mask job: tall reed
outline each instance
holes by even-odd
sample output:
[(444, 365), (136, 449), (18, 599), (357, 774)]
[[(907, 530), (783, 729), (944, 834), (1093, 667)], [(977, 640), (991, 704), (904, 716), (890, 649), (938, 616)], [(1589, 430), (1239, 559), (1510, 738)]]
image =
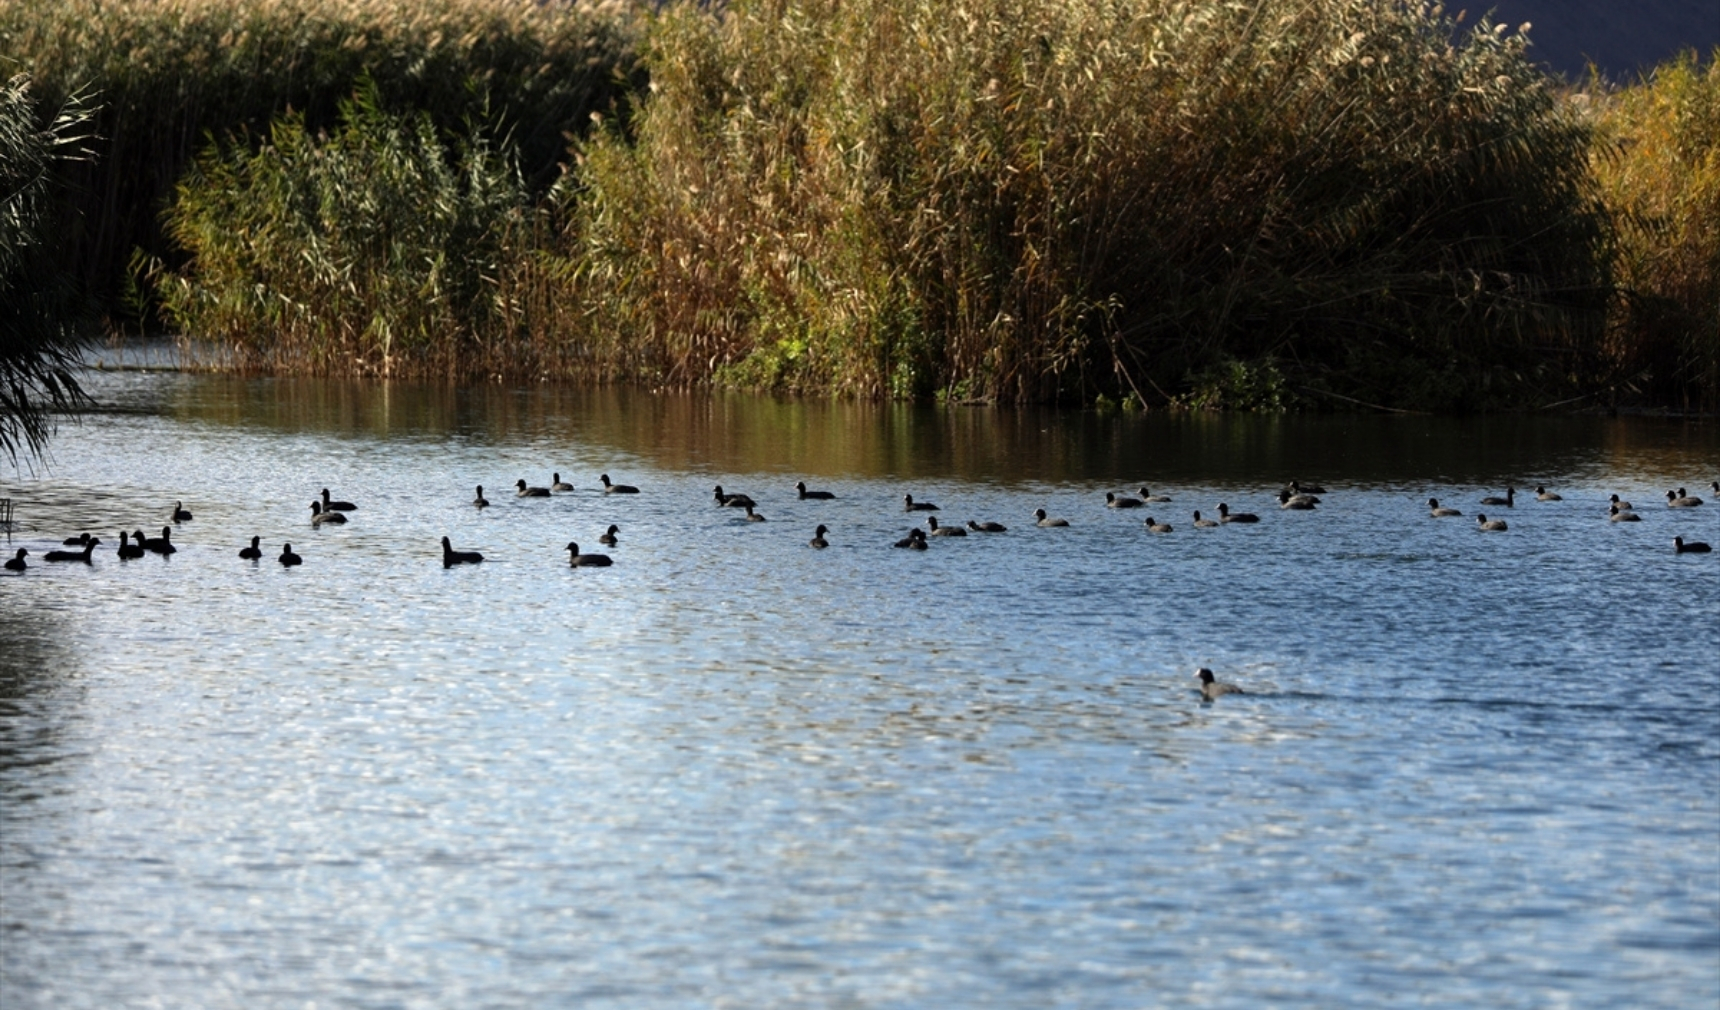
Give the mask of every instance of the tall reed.
[(1617, 227), (1616, 262), (1621, 294), (1608, 343), (1618, 371), (1617, 384), (1624, 398), (1712, 412), (1720, 408), (1720, 50), (1714, 51), (1704, 66), (1694, 52), (1663, 65), (1635, 86), (1614, 90), (1597, 86), (1594, 97), (1601, 141), (1595, 148), (1594, 170)]
[(34, 76), (38, 102), (49, 110), (83, 89), (100, 98), (98, 157), (68, 173), (70, 200), (56, 210), (57, 252), (95, 294), (113, 297), (134, 249), (172, 261), (173, 253), (161, 241), (158, 218), (178, 179), (208, 136), (242, 132), (265, 136), (271, 120), (292, 110), (312, 133), (335, 124), (338, 105), (367, 74), (381, 102), (391, 109), (424, 111), (443, 130), (461, 130), (469, 119), (499, 122), (515, 141), (528, 182), (540, 190), (553, 183), (566, 156), (567, 135), (587, 129), (592, 112), (606, 112), (632, 88), (633, 5), (625, 0), (232, 0), (8, 0), (0, 5), (0, 50)]
[(1452, 24), (1439, 9), (1361, 0), (1267, 0), (1246, 4), (1159, 0), (737, 0), (716, 16), (682, 6), (657, 19), (644, 46), (652, 91), (634, 121), (586, 143), (566, 234), (568, 291), (591, 307), (583, 340), (621, 374), (674, 385), (717, 380), (774, 388), (1023, 401), (1124, 393), (1149, 403), (1177, 402), (1226, 361), (1254, 362), (1289, 375), (1297, 390), (1418, 406), (1463, 407), (1563, 394), (1595, 368), (1609, 276), (1599, 253), (1605, 224), (1587, 186), (1588, 132), (1524, 58), (1522, 36), (1485, 24), (1454, 46)]

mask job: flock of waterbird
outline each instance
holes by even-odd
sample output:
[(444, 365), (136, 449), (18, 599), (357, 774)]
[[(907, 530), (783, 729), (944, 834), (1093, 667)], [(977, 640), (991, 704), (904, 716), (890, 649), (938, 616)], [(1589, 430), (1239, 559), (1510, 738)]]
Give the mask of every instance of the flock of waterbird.
[[(904, 493), (902, 500), (905, 513), (926, 513), (925, 527), (912, 527), (893, 547), (924, 552), (930, 539), (1006, 533), (1009, 527), (995, 521), (967, 520), (965, 526), (939, 524), (939, 506)], [(118, 558), (125, 562), (151, 553), (166, 556), (177, 552), (172, 539), (173, 526), (194, 519), (182, 501), (175, 501), (159, 537), (148, 536), (141, 530), (119, 532)], [(358, 505), (333, 498), (325, 487), (309, 505), (311, 527), (345, 524)], [(48, 563), (79, 562), (89, 564), (102, 540), (87, 533), (63, 540), (62, 548), (45, 552), (40, 559)], [(1292, 481), (1276, 494), (1279, 510), (1306, 511), (1318, 508), (1327, 489)], [(1261, 522), (1258, 514), (1232, 511), (1225, 501), (1216, 504), (1217, 519), (1192, 511), (1192, 526), (1201, 529)], [(757, 512), (758, 502), (745, 493), (729, 493), (719, 484), (712, 489), (717, 507), (740, 509), (745, 522), (765, 522), (767, 517)], [(1141, 486), (1138, 498), (1106, 492), (1106, 509), (1140, 509), (1171, 502), (1171, 498)], [(515, 483), (516, 498), (546, 498), (576, 490), (556, 472), (549, 486), (532, 486), (522, 478)], [(1237, 685), (1216, 680), (1210, 668), (1197, 670), (1201, 695), (1208, 702), (1226, 694), (1244, 693)], [(611, 567), (611, 556), (582, 552), (577, 541), (565, 545), (571, 567)], [(441, 537), (443, 567), (483, 562), (481, 552), (454, 550), (449, 536)], [(1643, 519), (1631, 503), (1612, 493), (1607, 505), (1610, 522), (1639, 522)], [(1685, 509), (1703, 506), (1704, 501), (1680, 488), (1666, 491), (1666, 508)], [(1031, 515), (1036, 528), (1069, 527), (1069, 521), (1039, 508)], [(1516, 488), (1508, 488), (1504, 496), (1484, 496), (1478, 504), (1492, 508), (1516, 508)], [(637, 486), (614, 483), (607, 473), (599, 478), (604, 495), (639, 495)], [(829, 501), (837, 497), (832, 491), (809, 490), (803, 480), (794, 485), (799, 501)], [(1711, 545), (1673, 536), (1675, 554), (1711, 553)], [(1477, 528), (1488, 533), (1509, 530), (1506, 520), (1476, 513)], [(14, 574), (27, 571), (29, 550), (20, 546), (3, 567)], [(1431, 518), (1461, 517), (1463, 513), (1429, 497), (1427, 505)], [(252, 536), (250, 544), (237, 552), (241, 560), (262, 561), (261, 537)], [(276, 559), (284, 567), (301, 566), (303, 559), (287, 541)], [(829, 546), (827, 524), (818, 524), (808, 545), (818, 550)], [(1171, 534), (1175, 528), (1148, 515), (1143, 525), (1150, 534)], [(617, 545), (620, 528), (612, 523), (597, 540), (605, 546)], [(1537, 485), (1534, 498), (1538, 502), (1563, 502), (1562, 496)], [(491, 506), (480, 484), (471, 505), (481, 509)], [(1720, 480), (1709, 485), (1720, 500)]]

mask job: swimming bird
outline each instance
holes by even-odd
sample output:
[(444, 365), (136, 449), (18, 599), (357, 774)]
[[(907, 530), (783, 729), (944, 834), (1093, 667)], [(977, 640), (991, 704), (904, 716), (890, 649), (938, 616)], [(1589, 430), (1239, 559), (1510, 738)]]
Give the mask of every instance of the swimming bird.
[(804, 481), (799, 481), (795, 485), (799, 499), (804, 500), (833, 500), (836, 496), (831, 492), (820, 490), (808, 490)]
[(44, 561), (55, 562), (81, 561), (87, 564), (91, 562), (91, 557), (94, 547), (101, 543), (100, 539), (92, 537), (84, 545), (82, 550), (78, 551), (52, 550), (43, 555)]
[(903, 498), (905, 511), (938, 511), (940, 507), (929, 502), (920, 502), (916, 503), (913, 499), (911, 494), (904, 494)]
[(1552, 492), (1547, 491), (1543, 485), (1537, 485), (1535, 489), (1537, 500), (1542, 501), (1563, 501), (1562, 496)]
[(603, 474), (600, 478), (606, 494), (639, 494), (639, 487), (623, 484), (615, 484), (611, 482), (609, 475)]
[(926, 551), (927, 545), (924, 532), (916, 527), (910, 530), (905, 538), (897, 541), (893, 544), (894, 547)]
[(282, 566), (289, 567), (297, 566), (302, 564), (302, 557), (293, 551), (290, 543), (284, 543), (282, 552), (277, 559)]
[(1106, 492), (1106, 507), (1118, 509), (1135, 508), (1143, 506), (1143, 502), (1138, 499), (1127, 497), (1120, 497), (1110, 492)]
[(967, 524), (968, 528), (976, 532), (995, 533), (1007, 532), (1007, 527), (1003, 524), (991, 521), (986, 521), (976, 522), (968, 519)]
[(1218, 508), (1221, 518), (1221, 523), (1259, 523), (1258, 515), (1250, 513), (1230, 513), (1227, 503), (1220, 502)]
[(26, 570), (27, 565), (24, 559), (29, 553), (26, 548), (18, 548), (15, 556), (4, 563), (4, 567), (8, 570), (12, 571), (21, 572)]
[(528, 487), (525, 479), (519, 479), (516, 483), (517, 493), (516, 497), (549, 497), (550, 493), (549, 489), (544, 487)]
[(1619, 496), (1615, 493), (1610, 496), (1610, 501), (1611, 505), (1623, 511), (1629, 511), (1634, 508), (1630, 502), (1621, 500)]
[(1484, 514), (1477, 514), (1478, 525), (1478, 529), (1484, 531), (1506, 531), (1508, 528), (1506, 521), (1501, 519), (1493, 520), (1488, 520)]
[(68, 546), (81, 547), (91, 539), (91, 534), (85, 532), (76, 537), (62, 540), (62, 546)]
[(134, 539), (138, 540), (146, 551), (159, 554), (164, 556), (176, 553), (176, 549), (170, 540), (171, 527), (164, 527), (160, 538), (144, 538), (140, 532), (134, 534)]
[(490, 502), (485, 498), (482, 484), (476, 487), (476, 495), (472, 504), (478, 508), (484, 508), (489, 506)]
[(751, 522), (761, 522), (766, 521), (766, 517), (756, 513), (753, 505), (749, 504), (744, 506), (745, 510), (744, 520)]
[(347, 501), (331, 500), (329, 488), (324, 487), (321, 491), (321, 505), (322, 511), (327, 512), (333, 511), (338, 512), (354, 511), (358, 509), (354, 503)]
[(1329, 493), (1323, 486), (1315, 485), (1303, 486), (1293, 479), (1288, 486), (1293, 495), (1307, 494), (1310, 495), (1319, 495)]
[(1688, 543), (1684, 542), (1681, 536), (1674, 536), (1675, 553), (1710, 553), (1712, 549), (1710, 545), (1704, 542), (1694, 542)]
[(1048, 516), (1047, 511), (1040, 507), (1033, 514), (1037, 526), (1046, 528), (1059, 527), (1069, 527), (1069, 523), (1066, 519)]
[(959, 527), (943, 527), (939, 525), (936, 516), (927, 516), (927, 523), (931, 536), (950, 537), (963, 537), (967, 536), (967, 531)]
[(560, 479), (559, 471), (552, 474), (552, 483), (549, 488), (550, 491), (557, 492), (565, 492), (575, 490), (574, 486)]
[(122, 560), (141, 558), (145, 552), (140, 543), (132, 543), (128, 542), (130, 535), (124, 531), (121, 531), (117, 556)]
[(1197, 528), (1215, 528), (1220, 525), (1219, 521), (1202, 518), (1201, 514), (1197, 509), (1193, 513), (1193, 525)]
[(1321, 500), (1311, 495), (1294, 495), (1287, 489), (1279, 491), (1278, 498), (1281, 510), (1313, 510)]
[(1443, 517), (1462, 516), (1461, 511), (1451, 508), (1440, 506), (1437, 498), (1429, 498), (1427, 502), (1431, 517)]
[(170, 517), (172, 522), (190, 521), (193, 518), (192, 513), (184, 509), (182, 501), (176, 501)]
[(825, 535), (828, 531), (826, 525), (820, 524), (816, 528), (814, 537), (809, 542), (810, 546), (817, 549), (823, 549), (828, 547), (828, 542), (825, 538)]
[(618, 539), (616, 535), (619, 531), (618, 526), (611, 524), (605, 533), (598, 538), (600, 543), (606, 546), (613, 546), (618, 543)]
[(1703, 505), (1702, 499), (1688, 495), (1683, 487), (1675, 491), (1667, 491), (1668, 503), (1669, 507), (1695, 507)]
[(1170, 524), (1156, 522), (1153, 517), (1148, 516), (1145, 521), (1145, 527), (1149, 532), (1156, 533), (1168, 533), (1173, 532), (1173, 528)]
[(342, 513), (322, 510), (319, 502), (314, 501), (309, 504), (312, 514), (311, 522), (314, 528), (326, 524), (333, 525), (345, 524), (348, 520)]
[(242, 559), (251, 560), (260, 560), (261, 556), (260, 543), (260, 536), (253, 536), (249, 547), (243, 548), (238, 552), (238, 556)]
[(1229, 694), (1247, 694), (1241, 688), (1232, 683), (1217, 681), (1212, 671), (1205, 667), (1197, 669), (1197, 676), (1201, 683), (1200, 690), (1204, 700), (1211, 701), (1221, 696)]
[(1641, 517), (1633, 511), (1614, 505), (1609, 507), (1609, 521), (1614, 522), (1637, 522), (1641, 521)]
[(1491, 506), (1497, 506), (1514, 507), (1514, 488), (1509, 487), (1504, 498), (1493, 496), (1486, 497), (1481, 500), (1480, 504)]
[(570, 567), (607, 567), (612, 565), (612, 560), (608, 555), (598, 554), (581, 554), (577, 542), (569, 542), (565, 548), (570, 554)]
[(749, 496), (742, 493), (726, 494), (721, 485), (716, 485), (713, 494), (718, 505), (729, 507), (742, 507), (758, 504)]
[(484, 560), (482, 554), (474, 551), (456, 551), (452, 549), (450, 539), (445, 536), (441, 539), (443, 554), (442, 562), (445, 568), (451, 567), (457, 564), (465, 564), (478, 563)]
[(1141, 500), (1145, 503), (1166, 503), (1172, 500), (1169, 496), (1163, 495), (1154, 495), (1149, 492), (1148, 488), (1144, 486), (1138, 489), (1141, 496)]

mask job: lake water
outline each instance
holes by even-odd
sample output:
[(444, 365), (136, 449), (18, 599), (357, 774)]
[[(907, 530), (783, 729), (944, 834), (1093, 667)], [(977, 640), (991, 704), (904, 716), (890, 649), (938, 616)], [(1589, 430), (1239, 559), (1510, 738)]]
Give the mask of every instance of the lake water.
[[(470, 389), (105, 372), (90, 378), (103, 410), (59, 432), (48, 465), (1, 481), (33, 567), (0, 579), (0, 1000), (7, 1009), (146, 1007), (1712, 1007), (1720, 1002), (1720, 555), (1674, 555), (1672, 536), (1720, 543), (1720, 503), (1669, 511), (1662, 492), (1720, 478), (1720, 434), (1713, 423), (1592, 418), (1236, 418), (830, 405), (601, 391)], [(901, 551), (903, 493), (941, 504), (944, 521), (1001, 520), (1010, 531)], [(196, 515), (173, 531), (179, 554), (119, 562), (118, 530), (158, 530), (175, 498)], [(41, 564), (40, 553), (87, 529), (105, 540), (91, 566)], [(308, 504), (322, 486), (360, 506), (346, 527), (311, 529)], [(1270, 496), (1291, 477), (1328, 487), (1317, 511), (1281, 513)], [(1540, 483), (1566, 500), (1486, 510), (1480, 497)], [(1190, 528), (1219, 501), (1263, 515), (1256, 527)], [(1251, 692), (1202, 704), (1192, 674), (1203, 664)], [(1143, 510), (1106, 510), (1103, 495), (1147, 486), (1175, 500)], [(759, 499), (760, 524), (711, 503), (716, 483)], [(555, 470), (578, 489), (549, 499), (515, 499), (514, 480), (546, 485)], [(566, 541), (614, 555), (610, 569), (569, 569)], [(1635, 501), (1642, 523), (1607, 523), (1609, 493)], [(439, 537), (488, 560), (444, 570)], [(603, 472), (645, 491), (620, 499), (594, 491)], [(838, 494), (832, 502), (796, 501), (796, 479)], [(1474, 512), (1503, 513), (1509, 532), (1478, 532)], [(1428, 496), (1465, 511), (1463, 519), (1429, 519)], [(272, 560), (287, 540), (306, 560), (291, 571)], [(264, 538), (261, 564), (235, 556), (254, 534)], [(817, 523), (830, 526), (828, 551), (806, 546)], [(1073, 525), (1034, 528), (1040, 506)], [(1147, 511), (1177, 529), (1150, 536)]]

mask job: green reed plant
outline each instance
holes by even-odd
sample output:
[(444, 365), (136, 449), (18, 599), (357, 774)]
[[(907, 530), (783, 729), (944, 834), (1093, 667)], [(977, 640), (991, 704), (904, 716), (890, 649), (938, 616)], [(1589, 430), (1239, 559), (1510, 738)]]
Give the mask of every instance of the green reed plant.
[(341, 103), (366, 74), (387, 108), (425, 112), (443, 130), (461, 130), (470, 119), (494, 123), (513, 137), (527, 181), (539, 191), (553, 183), (566, 156), (567, 135), (588, 129), (591, 112), (607, 110), (632, 87), (632, 4), (618, 0), (206, 0), (7, 0), (0, 4), (0, 50), (34, 76), (38, 103), (50, 110), (81, 89), (100, 96), (98, 157), (68, 172), (68, 201), (56, 210), (57, 252), (98, 295), (113, 296), (134, 248), (170, 260), (174, 253), (162, 243), (157, 220), (179, 177), (211, 134), (266, 134), (271, 121), (291, 110), (313, 132), (333, 126)]
[(526, 231), (528, 195), (512, 158), (476, 133), (447, 139), (425, 114), (393, 114), (383, 109), (374, 84), (367, 80), (340, 108), (340, 127), (331, 135), (312, 135), (298, 113), (280, 119), (257, 150), (242, 140), (208, 147), (181, 184), (167, 222), (171, 237), (192, 257), (186, 270), (157, 272), (154, 289), (177, 332), (219, 346), (230, 368), (326, 374), (457, 375), (483, 369), (494, 355), (512, 362), (519, 354), (505, 347), (510, 315), (499, 299), (499, 280), (521, 254), (512, 242)]
[(1609, 343), (1626, 396), (1633, 391), (1652, 402), (1708, 411), (1720, 410), (1720, 49), (1703, 64), (1693, 52), (1661, 66), (1636, 85), (1617, 90), (1597, 87), (1593, 96), (1601, 141), (1596, 147), (1594, 170), (1617, 227), (1616, 264), (1622, 297), (1614, 313)]
[(86, 96), (73, 95), (43, 122), (27, 75), (17, 74), (0, 84), (0, 450), (16, 466), (21, 450), (27, 457), (39, 454), (52, 430), (53, 413), (75, 410), (87, 401), (75, 376), (82, 310), (70, 280), (53, 268), (49, 209), (59, 167), (89, 157), (91, 107)]
[(774, 388), (1015, 401), (1124, 394), (1149, 404), (1179, 400), (1197, 376), (1232, 360), (1267, 364), (1294, 389), (1437, 408), (1554, 396), (1584, 383), (1596, 367), (1607, 283), (1603, 220), (1587, 182), (1588, 130), (1524, 58), (1522, 35), (1484, 24), (1453, 45), (1453, 26), (1439, 9), (1361, 0), (1264, 0), (1248, 4), (1147, 0), (738, 0), (715, 15), (685, 6), (654, 21), (643, 49), (652, 89), (633, 121), (585, 143), (563, 243), (567, 290), (590, 307), (582, 345), (620, 374), (677, 385), (717, 379)]

